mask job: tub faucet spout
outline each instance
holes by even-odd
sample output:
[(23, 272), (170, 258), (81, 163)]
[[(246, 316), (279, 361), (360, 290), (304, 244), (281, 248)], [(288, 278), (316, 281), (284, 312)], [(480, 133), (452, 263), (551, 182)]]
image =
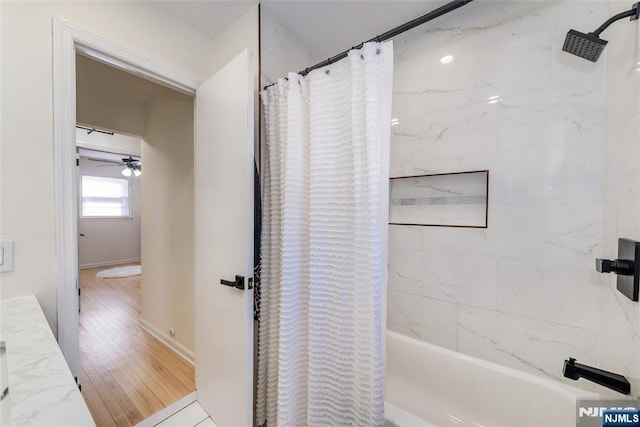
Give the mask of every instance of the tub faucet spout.
[(623, 394), (630, 394), (630, 384), (624, 376), (579, 363), (576, 363), (576, 359), (570, 358), (569, 360), (565, 360), (563, 372), (564, 376), (573, 380), (577, 380), (581, 377)]

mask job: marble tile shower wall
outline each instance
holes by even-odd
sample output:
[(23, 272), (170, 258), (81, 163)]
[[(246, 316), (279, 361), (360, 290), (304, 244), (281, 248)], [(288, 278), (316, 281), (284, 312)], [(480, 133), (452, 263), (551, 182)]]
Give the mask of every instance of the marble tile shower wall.
[[(459, 11), (395, 39), (394, 116), (400, 123), (392, 127), (391, 176), (403, 176), (490, 168), (489, 229), (390, 226), (388, 328), (409, 336), (503, 364), (557, 378), (562, 376), (562, 361), (569, 356), (629, 376), (635, 395), (640, 387), (640, 304), (631, 302), (615, 290), (615, 278), (594, 272), (595, 257), (615, 257), (618, 236), (640, 240), (640, 68), (640, 25), (624, 21), (611, 26), (603, 35), (610, 42), (596, 65), (560, 51), (567, 29), (591, 31), (612, 15), (629, 7), (630, 1), (476, 1)], [(299, 38), (273, 16), (264, 4), (262, 11), (262, 84), (322, 60), (299, 42)], [(601, 391), (605, 390), (582, 381), (568, 383)], [(448, 65), (439, 62), (446, 54), (454, 57)], [(499, 102), (488, 103), (496, 95)]]
[(260, 52), (261, 58), (261, 86), (272, 84), (280, 78), (286, 77), (289, 72), (296, 72), (314, 63), (315, 58), (310, 51), (300, 42), (298, 37), (289, 29), (275, 18), (268, 5), (264, 4), (261, 8), (260, 26), (261, 48)]
[[(388, 329), (472, 355), (553, 378), (562, 378), (562, 361), (570, 356), (586, 364), (598, 365), (601, 316), (601, 277), (594, 269), (594, 258), (603, 256), (603, 228), (606, 198), (603, 178), (607, 164), (607, 85), (605, 60), (593, 64), (560, 51), (568, 28), (591, 31), (609, 17), (607, 1), (511, 1), (499, 2), (478, 1), (436, 23), (407, 33), (395, 41), (393, 116), (400, 122), (392, 127), (391, 177), (490, 169), (488, 229), (390, 226)], [(454, 60), (443, 64), (439, 59), (451, 54)]]
[[(610, 42), (607, 47), (606, 65), (607, 69), (606, 82), (606, 122), (607, 134), (604, 158), (603, 232), (602, 253), (604, 257), (616, 257), (618, 237), (625, 237), (640, 241), (640, 26), (638, 22), (632, 24), (625, 22), (611, 27), (606, 34)], [(615, 278), (604, 274), (600, 279), (600, 300), (599, 361), (603, 368), (620, 372), (630, 378), (633, 394), (640, 397), (640, 303), (634, 303), (616, 291)], [(609, 1), (609, 15), (625, 10), (630, 6), (626, 2)]]

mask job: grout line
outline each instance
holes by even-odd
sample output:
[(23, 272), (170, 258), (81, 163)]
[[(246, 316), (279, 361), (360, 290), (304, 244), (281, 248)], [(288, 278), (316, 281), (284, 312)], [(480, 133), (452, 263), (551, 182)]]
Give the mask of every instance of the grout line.
[(211, 418), (207, 416), (207, 417), (202, 420), (195, 425), (195, 427), (199, 426), (209, 419)]
[(537, 318), (503, 311), (496, 309), (475, 306), (463, 303), (422, 295), (412, 293), (401, 290), (393, 289), (389, 288), (388, 291), (395, 292), (405, 295), (433, 300), (439, 302), (443, 302), (455, 305), (459, 307), (464, 307), (479, 310), (493, 312), (498, 314), (540, 322), (575, 329), (592, 332), (597, 332), (597, 330), (582, 327), (548, 320), (545, 320)]
[(196, 392), (193, 392), (175, 402), (137, 424), (135, 427), (153, 427), (170, 418), (174, 415), (183, 410), (195, 402), (197, 403)]

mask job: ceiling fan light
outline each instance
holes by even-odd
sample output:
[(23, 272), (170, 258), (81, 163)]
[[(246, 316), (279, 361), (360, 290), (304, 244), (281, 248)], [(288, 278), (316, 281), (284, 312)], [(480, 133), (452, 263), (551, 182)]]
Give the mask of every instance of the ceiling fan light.
[(139, 169), (135, 169), (134, 168), (133, 173), (135, 177), (139, 177), (142, 173)]
[(132, 174), (131, 168), (127, 167), (123, 169), (121, 173), (126, 177), (130, 177)]

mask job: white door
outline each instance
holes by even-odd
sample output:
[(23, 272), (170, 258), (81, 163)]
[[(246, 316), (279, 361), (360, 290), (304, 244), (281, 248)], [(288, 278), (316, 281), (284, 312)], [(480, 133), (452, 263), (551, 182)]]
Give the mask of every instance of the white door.
[[(81, 184), (80, 161), (79, 148), (76, 147), (76, 180), (78, 192), (77, 214), (76, 216), (78, 232), (78, 239), (84, 238), (84, 234), (80, 232), (80, 226), (81, 208), (82, 210), (81, 202), (82, 198), (81, 191)], [(78, 312), (82, 311), (81, 310), (81, 294), (80, 271), (79, 250), (78, 253), (78, 259), (76, 265), (77, 278), (76, 281), (78, 304)], [(81, 244), (78, 240), (77, 245), (78, 250)]]
[[(196, 388), (198, 401), (219, 427), (234, 426), (251, 426), (253, 421), (253, 289), (247, 289), (252, 282), (253, 262), (253, 166), (254, 152), (253, 77), (250, 53), (245, 50), (201, 86), (196, 93), (195, 136), (195, 323)], [(244, 289), (221, 284), (221, 279), (232, 283), (237, 275), (244, 277)]]

